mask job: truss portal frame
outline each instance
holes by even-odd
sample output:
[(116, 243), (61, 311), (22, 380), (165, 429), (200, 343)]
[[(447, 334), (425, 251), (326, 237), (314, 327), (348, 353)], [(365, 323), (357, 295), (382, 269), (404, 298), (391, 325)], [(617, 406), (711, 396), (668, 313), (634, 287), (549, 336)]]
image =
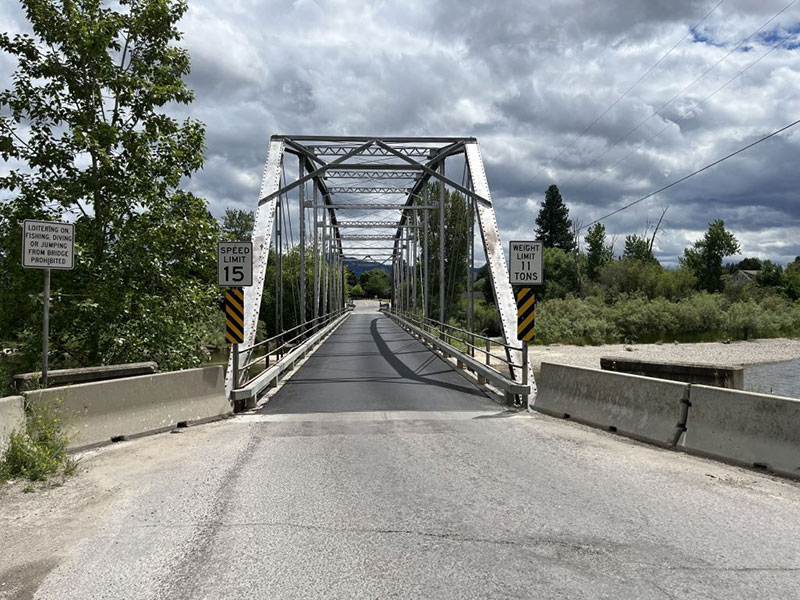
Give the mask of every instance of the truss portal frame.
[[(431, 207), (424, 196), (429, 182), (438, 182), (461, 193), (472, 201), (499, 311), (504, 341), (510, 349), (508, 358), (514, 363), (521, 364), (521, 343), (516, 338), (516, 307), (488, 182), (477, 140), (471, 137), (384, 137), (275, 135), (270, 139), (258, 201), (254, 230), (254, 286), (245, 289), (244, 347), (253, 346), (266, 275), (267, 262), (276, 215), (277, 200), (300, 186), (301, 206), (314, 211), (320, 210), (325, 215), (321, 229), (322, 250), (313, 253), (340, 269), (350, 250), (369, 251), (393, 261), (404, 272), (423, 258), (417, 255), (420, 221)], [(464, 155), (468, 184), (464, 185), (446, 176), (444, 167), (447, 157)], [(287, 155), (294, 155), (300, 163), (295, 181), (280, 183)], [(365, 229), (364, 235), (342, 235), (339, 230), (354, 227)], [(367, 234), (370, 229), (395, 228), (394, 235)], [(389, 245), (365, 248), (363, 241), (394, 241)], [(528, 381), (531, 385), (531, 403), (536, 394), (533, 372), (529, 370)], [(312, 186), (314, 202), (303, 200), (307, 185)], [(520, 368), (511, 368), (511, 375), (517, 381), (523, 381)], [(340, 210), (347, 210), (347, 219), (340, 222), (337, 217)], [(323, 294), (330, 282), (324, 281), (315, 294)], [(231, 360), (225, 386), (231, 390)], [(330, 305), (315, 298), (315, 311), (318, 304), (328, 310)], [(250, 357), (242, 353), (239, 364), (246, 364)], [(403, 279), (401, 272), (394, 277), (397, 282)], [(345, 202), (339, 199), (345, 196), (355, 197)], [(345, 182), (330, 186), (332, 180)], [(349, 211), (362, 211), (355, 216)]]

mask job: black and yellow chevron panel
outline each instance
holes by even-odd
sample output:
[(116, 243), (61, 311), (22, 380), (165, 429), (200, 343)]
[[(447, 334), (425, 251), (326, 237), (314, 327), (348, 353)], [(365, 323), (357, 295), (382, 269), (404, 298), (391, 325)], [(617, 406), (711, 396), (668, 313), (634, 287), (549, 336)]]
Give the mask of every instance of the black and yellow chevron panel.
[(515, 295), (516, 298), (518, 318), (517, 323), (517, 336), (520, 341), (533, 341), (535, 334), (535, 296), (534, 289), (530, 287), (517, 288)]
[(244, 294), (242, 288), (229, 288), (225, 294), (226, 332), (226, 341), (231, 344), (244, 342)]

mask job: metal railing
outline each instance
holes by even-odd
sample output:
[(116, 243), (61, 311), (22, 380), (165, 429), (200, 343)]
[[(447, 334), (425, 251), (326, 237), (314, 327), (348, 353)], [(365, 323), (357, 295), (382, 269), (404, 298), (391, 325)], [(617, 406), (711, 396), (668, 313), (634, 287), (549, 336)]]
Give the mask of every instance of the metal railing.
[[(462, 328), (412, 314), (390, 309), (385, 312), (402, 326), (442, 352), (456, 359), (459, 367), (465, 366), (477, 375), (479, 384), (484, 384), (488, 380), (505, 393), (506, 399), (509, 403), (519, 400), (526, 406), (531, 390), (526, 377), (528, 366), (524, 353), (522, 363), (518, 364), (509, 359), (492, 354), (492, 345), (504, 348), (506, 356), (511, 356), (511, 350), (519, 349), (481, 334), (474, 333)], [(508, 367), (510, 376), (502, 373), (491, 365), (491, 358), (495, 358)], [(514, 368), (521, 370), (523, 377), (522, 384), (514, 381), (512, 372)], [(484, 362), (475, 358), (475, 351), (484, 354)], [(453, 342), (463, 344), (467, 351), (460, 350)], [(483, 347), (475, 343), (476, 339), (483, 341)]]
[[(249, 346), (238, 347), (238, 351), (234, 350), (233, 357), (232, 372), (233, 389), (239, 389), (247, 386), (260, 376), (262, 372), (270, 367), (270, 359), (273, 355), (276, 363), (291, 350), (304, 342), (338, 318), (352, 309), (346, 307), (307, 321), (276, 335)], [(242, 382), (241, 373), (248, 373), (262, 362), (264, 366), (253, 375)], [(250, 360), (244, 365), (239, 366), (239, 358), (250, 352)], [(261, 348), (266, 349), (265, 353), (254, 358), (252, 354)]]
[[(509, 369), (516, 368), (522, 369), (523, 364), (514, 362), (508, 358), (513, 350), (519, 350), (501, 341), (466, 329), (411, 313), (405, 313), (398, 311), (390, 311), (422, 329), (431, 333), (438, 333), (440, 338), (447, 343), (451, 344), (455, 341), (465, 346), (469, 355), (474, 357), (476, 352), (483, 354), (486, 366), (491, 366), (491, 359), (493, 358), (505, 364)], [(492, 347), (498, 347), (503, 348), (505, 357), (492, 353)], [(480, 340), (482, 344), (477, 344), (475, 340)]]

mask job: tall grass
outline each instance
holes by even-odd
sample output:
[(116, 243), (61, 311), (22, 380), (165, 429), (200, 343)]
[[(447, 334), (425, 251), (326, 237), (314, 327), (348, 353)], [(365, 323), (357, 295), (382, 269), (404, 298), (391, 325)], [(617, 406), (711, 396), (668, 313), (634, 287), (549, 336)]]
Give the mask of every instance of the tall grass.
[(3, 479), (16, 478), (23, 478), (33, 481), (42, 481), (53, 475), (68, 475), (74, 472), (77, 463), (67, 454), (69, 437), (64, 431), (60, 405), (53, 406), (45, 403), (28, 405), (26, 412), (26, 431), (16, 431), (11, 434), (9, 445), (0, 464), (0, 475)]

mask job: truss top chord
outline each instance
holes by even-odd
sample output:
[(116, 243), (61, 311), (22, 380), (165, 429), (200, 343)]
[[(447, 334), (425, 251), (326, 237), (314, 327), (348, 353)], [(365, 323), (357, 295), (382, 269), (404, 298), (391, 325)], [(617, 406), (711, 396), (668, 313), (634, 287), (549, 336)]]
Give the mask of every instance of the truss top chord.
[(465, 143), (478, 141), (475, 137), (422, 137), (418, 136), (412, 137), (350, 136), (299, 135), (279, 134), (271, 137), (274, 140), (288, 140), (298, 142), (309, 142), (332, 143), (352, 142), (363, 143), (375, 140), (380, 140), (386, 143), (429, 144), (443, 143), (447, 144), (461, 142)]

